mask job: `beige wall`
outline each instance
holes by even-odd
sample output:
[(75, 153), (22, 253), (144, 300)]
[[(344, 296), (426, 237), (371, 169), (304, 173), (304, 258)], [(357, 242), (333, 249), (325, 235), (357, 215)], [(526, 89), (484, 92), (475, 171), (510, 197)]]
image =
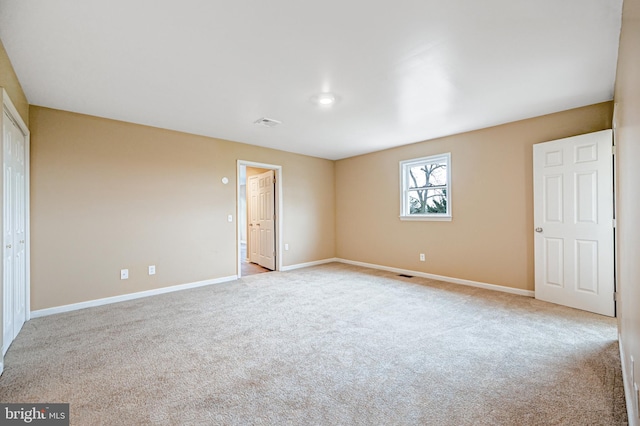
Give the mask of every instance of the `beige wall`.
[(3, 87), (7, 92), (11, 100), (24, 122), (29, 126), (29, 104), (15, 72), (5, 49), (0, 39), (0, 87)]
[[(617, 203), (618, 225), (617, 239), (618, 259), (617, 290), (619, 294), (618, 313), (619, 329), (623, 348), (622, 361), (626, 374), (627, 395), (635, 399), (635, 394), (631, 380), (632, 375), (630, 358), (634, 356), (636, 384), (640, 385), (640, 266), (639, 258), (640, 248), (640, 153), (640, 0), (624, 0), (623, 17), (615, 93), (617, 124), (616, 132), (617, 154)], [(627, 406), (629, 412), (630, 424), (639, 424), (637, 406), (635, 402)]]
[[(283, 253), (283, 266), (335, 257), (335, 235), (334, 162), (264, 148), (33, 106), (31, 110), (31, 212), (32, 310), (40, 309), (174, 285), (229, 276), (236, 274), (236, 163), (238, 159), (280, 165), (283, 169), (284, 228), (282, 232), (283, 241), (290, 245), (290, 250)], [(118, 277), (121, 268), (129, 268), (130, 279), (121, 281)], [(157, 275), (147, 276), (147, 265), (156, 264)], [(234, 223), (227, 222), (227, 214), (234, 214)], [(225, 176), (230, 179), (226, 186), (220, 180)]]
[[(336, 162), (337, 243), (336, 254), (340, 258), (528, 290), (534, 290), (533, 233), (532, 146), (536, 143), (611, 128), (612, 103), (608, 102), (591, 106), (463, 134), (433, 140), (342, 160)], [(452, 173), (451, 189), (453, 222), (399, 221), (399, 161), (451, 151)], [(426, 262), (419, 262), (419, 253), (426, 253)]]

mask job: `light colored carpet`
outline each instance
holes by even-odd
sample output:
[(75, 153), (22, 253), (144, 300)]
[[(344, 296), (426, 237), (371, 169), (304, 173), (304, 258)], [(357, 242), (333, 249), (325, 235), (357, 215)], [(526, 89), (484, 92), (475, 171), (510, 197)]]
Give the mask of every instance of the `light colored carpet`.
[(70, 402), (72, 425), (214, 424), (227, 425), (623, 425), (626, 420), (615, 320), (518, 296), (416, 278), (401, 278), (390, 273), (338, 264), (331, 264), (307, 269), (250, 276), (239, 281), (41, 318), (28, 322), (8, 352), (4, 374), (0, 378), (0, 402)]

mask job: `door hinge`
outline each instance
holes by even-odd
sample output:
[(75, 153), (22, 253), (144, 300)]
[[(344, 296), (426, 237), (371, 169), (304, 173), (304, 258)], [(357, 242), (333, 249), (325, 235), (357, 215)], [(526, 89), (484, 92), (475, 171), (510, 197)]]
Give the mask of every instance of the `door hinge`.
[(612, 145), (612, 155), (614, 155), (615, 157), (616, 153), (616, 145)]
[(617, 302), (617, 292), (613, 292), (613, 298), (614, 302)]
[(615, 218), (612, 220), (613, 228), (615, 229), (617, 226), (617, 220)]

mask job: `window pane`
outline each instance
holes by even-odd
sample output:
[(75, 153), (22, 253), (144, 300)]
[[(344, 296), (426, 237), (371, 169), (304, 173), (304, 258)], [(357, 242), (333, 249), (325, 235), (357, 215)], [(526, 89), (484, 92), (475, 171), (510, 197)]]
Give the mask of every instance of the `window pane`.
[(408, 192), (409, 208), (409, 214), (446, 214), (447, 210), (446, 189), (428, 189), (426, 190), (422, 189), (420, 190), (412, 190)]
[(451, 206), (447, 205), (449, 194), (450, 184), (448, 180), (450, 172), (451, 153), (442, 154), (402, 161), (400, 162), (402, 203), (401, 208), (401, 218), (415, 216), (409, 220), (451, 220)]
[(447, 166), (445, 162), (440, 162), (434, 163), (432, 162), (419, 165), (414, 165), (409, 167), (409, 188), (424, 188), (432, 186), (446, 185), (447, 174), (446, 170)]

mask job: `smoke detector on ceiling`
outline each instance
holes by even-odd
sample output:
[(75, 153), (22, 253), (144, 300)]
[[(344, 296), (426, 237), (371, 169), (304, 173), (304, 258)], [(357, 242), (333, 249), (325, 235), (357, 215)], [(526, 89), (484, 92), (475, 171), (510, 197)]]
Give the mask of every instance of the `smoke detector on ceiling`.
[(263, 117), (253, 122), (256, 125), (258, 125), (266, 127), (274, 127), (283, 123), (280, 121), (264, 117)]

